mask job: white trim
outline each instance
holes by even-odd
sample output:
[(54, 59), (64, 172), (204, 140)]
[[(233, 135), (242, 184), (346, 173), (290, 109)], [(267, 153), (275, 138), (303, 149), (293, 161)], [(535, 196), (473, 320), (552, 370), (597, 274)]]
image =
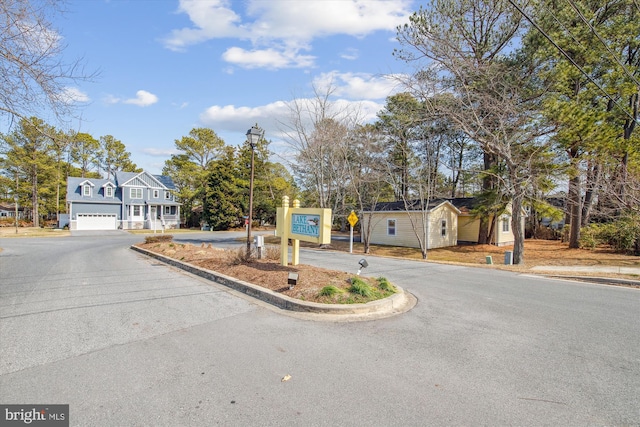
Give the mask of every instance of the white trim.
[(506, 216), (502, 216), (501, 219), (502, 224), (501, 231), (504, 233), (510, 232), (510, 217), (505, 215)]
[(124, 186), (128, 185), (128, 183), (141, 176), (141, 175), (145, 175), (149, 177), (158, 184), (159, 184), (160, 188), (164, 189), (168, 188), (163, 184), (151, 174), (145, 171), (139, 173), (120, 185), (120, 186)]
[[(145, 212), (144, 205), (136, 204), (134, 205), (129, 205), (128, 214), (128, 220), (131, 221), (143, 221), (145, 218)], [(135, 216), (135, 212), (136, 208), (139, 209), (139, 214)]]
[[(386, 231), (387, 236), (397, 236), (398, 234), (397, 225), (398, 227), (398, 222), (396, 218), (387, 218)], [(393, 220), (393, 233), (390, 233), (391, 228), (389, 223)]]

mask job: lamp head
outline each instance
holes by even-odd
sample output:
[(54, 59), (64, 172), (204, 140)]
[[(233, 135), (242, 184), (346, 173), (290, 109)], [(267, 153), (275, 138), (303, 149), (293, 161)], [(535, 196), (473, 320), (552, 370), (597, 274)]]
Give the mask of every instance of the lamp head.
[(259, 128), (258, 128), (257, 124), (256, 124), (249, 129), (246, 134), (247, 138), (247, 140), (253, 149), (254, 148), (255, 148), (262, 137), (264, 133), (264, 131)]

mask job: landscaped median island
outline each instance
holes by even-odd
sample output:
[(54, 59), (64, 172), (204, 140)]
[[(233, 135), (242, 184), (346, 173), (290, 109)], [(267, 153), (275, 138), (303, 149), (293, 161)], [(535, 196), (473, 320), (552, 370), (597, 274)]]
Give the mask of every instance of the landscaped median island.
[[(210, 244), (193, 245), (173, 242), (171, 235), (146, 236), (144, 243), (134, 245), (134, 249), (142, 250), (153, 256), (162, 260), (168, 259), (173, 260), (175, 265), (181, 268), (192, 266), (227, 277), (214, 277), (215, 282), (227, 285), (226, 281), (235, 280), (263, 288), (270, 298), (276, 295), (284, 296), (284, 300), (299, 300), (300, 304), (273, 304), (299, 311), (331, 312), (330, 310), (314, 309), (317, 305), (333, 306), (342, 305), (337, 311), (346, 313), (365, 312), (372, 312), (376, 306), (383, 307), (382, 300), (392, 300), (392, 308), (397, 310), (401, 304), (406, 304), (404, 291), (388, 282), (386, 278), (373, 278), (301, 264), (294, 266), (281, 266), (280, 261), (280, 248), (275, 246), (268, 246), (262, 259), (246, 258), (246, 248), (228, 249), (215, 248)], [(295, 286), (288, 285), (289, 273), (297, 273), (298, 277)], [(369, 310), (355, 308), (358, 306), (373, 307)]]

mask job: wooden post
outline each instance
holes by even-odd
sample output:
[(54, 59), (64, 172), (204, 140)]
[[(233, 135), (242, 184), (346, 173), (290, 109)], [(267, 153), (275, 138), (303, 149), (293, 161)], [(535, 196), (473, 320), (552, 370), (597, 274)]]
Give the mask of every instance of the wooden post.
[(289, 206), (289, 196), (283, 196), (282, 201), (282, 217), (278, 217), (278, 222), (283, 224), (278, 224), (279, 230), (281, 234), (281, 266), (288, 266), (288, 233), (289, 225), (287, 222)]
[[(299, 244), (300, 240), (294, 239), (292, 241), (292, 265), (298, 265), (299, 263)], [(300, 202), (297, 198), (293, 202), (293, 208), (300, 208)], [(287, 224), (288, 229), (292, 225), (288, 224)]]

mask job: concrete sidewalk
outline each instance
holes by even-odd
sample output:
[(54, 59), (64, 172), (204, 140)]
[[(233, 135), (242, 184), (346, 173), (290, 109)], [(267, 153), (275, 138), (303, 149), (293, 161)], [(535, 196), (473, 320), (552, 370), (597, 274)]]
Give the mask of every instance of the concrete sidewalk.
[(605, 273), (640, 275), (640, 267), (603, 266), (535, 266), (530, 269), (536, 271), (546, 271), (555, 272), (559, 271), (574, 272), (582, 272)]

